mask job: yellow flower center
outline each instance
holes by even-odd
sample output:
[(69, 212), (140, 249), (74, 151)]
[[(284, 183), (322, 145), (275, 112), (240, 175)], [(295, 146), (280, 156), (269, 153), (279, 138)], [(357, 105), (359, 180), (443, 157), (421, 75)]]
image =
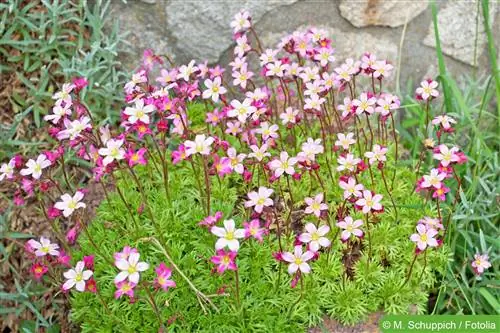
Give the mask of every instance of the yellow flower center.
[(311, 237), (312, 241), (318, 241), (320, 237), (316, 232), (312, 234)]
[(420, 236), (421, 241), (426, 242), (428, 238), (426, 234), (424, 234)]
[(75, 209), (77, 204), (74, 200), (71, 200), (68, 204), (68, 208), (73, 209)]
[(137, 271), (135, 266), (132, 266), (132, 265), (127, 269), (129, 270), (127, 270), (129, 274), (132, 274), (136, 272)]
[(234, 232), (227, 232), (225, 238), (228, 240), (233, 240), (234, 238)]
[(303, 262), (301, 258), (295, 258), (295, 264), (299, 265)]
[(265, 199), (264, 198), (260, 198), (259, 200), (258, 198), (257, 204), (259, 205), (263, 205), (265, 203)]
[(77, 273), (76, 278), (75, 276), (75, 281), (79, 282), (83, 280), (83, 277), (81, 273)]

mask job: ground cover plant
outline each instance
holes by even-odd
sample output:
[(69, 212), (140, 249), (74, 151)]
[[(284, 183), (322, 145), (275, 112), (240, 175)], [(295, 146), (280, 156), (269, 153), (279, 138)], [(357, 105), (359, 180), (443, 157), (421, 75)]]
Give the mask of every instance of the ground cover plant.
[[(361, 321), (371, 312), (404, 313), (425, 313), (429, 291), (446, 272), (453, 212), (460, 201), (463, 181), (459, 175), (468, 157), (448, 139), (457, 121), (447, 114), (433, 113), (431, 106), (439, 96), (437, 81), (425, 79), (416, 90), (416, 99), (426, 112), (421, 124), (429, 135), (420, 146), (412, 167), (401, 160), (401, 146), (394, 119), (401, 105), (399, 98), (386, 89), (393, 65), (368, 53), (358, 59), (335, 60), (332, 43), (323, 31), (312, 28), (283, 37), (276, 49), (263, 50), (248, 13), (242, 10), (231, 23), (237, 44), (229, 75), (219, 66), (210, 68), (204, 63), (176, 66), (167, 59), (146, 51), (141, 67), (124, 87), (126, 96), (120, 126), (101, 126), (93, 120), (92, 106), (83, 104), (81, 98), (88, 86), (87, 78), (77, 77), (52, 96), (56, 104), (45, 118), (54, 147), (34, 157), (16, 156), (1, 166), (1, 180), (19, 186), (12, 199), (19, 205), (34, 199), (54, 230), (53, 238), (39, 237), (26, 242), (25, 249), (34, 279), (61, 289), (59, 296), (70, 298), (73, 319), (81, 325), (83, 332), (136, 331), (223, 331), (301, 330), (319, 323), (325, 313), (349, 325)], [(106, 197), (92, 222), (86, 199), (88, 191), (79, 181), (85, 175), (104, 190)], [(487, 252), (478, 252), (470, 266), (479, 276), (490, 268)], [(81, 173), (67, 174), (67, 160), (75, 161)]]
[[(9, 159), (16, 154), (35, 154), (49, 148), (51, 144), (47, 139), (48, 135), (43, 118), (51, 109), (53, 102), (51, 96), (64, 82), (75, 76), (85, 76), (89, 84), (81, 98), (82, 103), (92, 104), (94, 121), (99, 122), (107, 118), (113, 121), (119, 116), (113, 110), (120, 105), (123, 95), (120, 88), (127, 77), (118, 62), (118, 50), (124, 41), (122, 32), (117, 25), (109, 22), (109, 1), (69, 1), (13, 0), (0, 2), (0, 110), (0, 160)], [(33, 282), (25, 271), (30, 268), (20, 252), (23, 240), (46, 231), (50, 226), (45, 223), (42, 215), (37, 214), (37, 206), (32, 202), (16, 207), (10, 199), (10, 192), (14, 189), (9, 182), (0, 182), (0, 331), (38, 332), (41, 326), (52, 332), (59, 330), (68, 331), (66, 310), (67, 304), (61, 299), (51, 300), (45, 296), (53, 294), (45, 285)], [(69, 160), (67, 165), (71, 166), (73, 161)]]

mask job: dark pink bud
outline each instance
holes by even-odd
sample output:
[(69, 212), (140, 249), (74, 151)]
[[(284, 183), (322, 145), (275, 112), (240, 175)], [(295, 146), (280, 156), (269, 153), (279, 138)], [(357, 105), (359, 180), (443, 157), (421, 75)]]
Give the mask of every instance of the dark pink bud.
[(89, 270), (93, 270), (94, 268), (94, 260), (95, 256), (93, 255), (88, 255), (90, 256), (85, 256), (84, 255), (83, 260), (85, 267), (89, 269)]
[(79, 232), (79, 228), (75, 225), (74, 227), (70, 228), (66, 234), (66, 239), (69, 244), (72, 245), (75, 243), (78, 237)]
[(88, 82), (86, 78), (84, 77), (76, 77), (72, 80), (75, 87), (75, 88), (77, 91), (81, 90), (87, 86), (88, 84)]
[(293, 174), (292, 177), (293, 179), (298, 181), (301, 180), (302, 175), (301, 173), (297, 173), (297, 172)]
[(273, 252), (272, 255), (274, 259), (281, 262), (284, 261), (282, 255), (282, 253), (280, 252)]
[(249, 171), (245, 170), (243, 174), (244, 181), (247, 183), (249, 183), (253, 180), (252, 179), (253, 174)]
[(47, 214), (49, 218), (50, 219), (52, 220), (60, 216), (61, 215), (61, 211), (57, 209), (53, 206), (50, 206), (47, 210)]

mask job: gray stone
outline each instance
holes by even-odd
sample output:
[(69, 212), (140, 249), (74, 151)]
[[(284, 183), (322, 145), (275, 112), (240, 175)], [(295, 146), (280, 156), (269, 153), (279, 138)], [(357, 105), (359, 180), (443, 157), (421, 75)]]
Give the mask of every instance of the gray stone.
[(382, 26), (397, 27), (403, 25), (417, 16), (427, 8), (428, 0), (423, 0), (403, 1), (405, 0), (395, 1), (365, 0), (342, 0), (339, 6), (341, 15), (356, 27), (374, 26)]
[[(363, 54), (367, 52), (375, 54), (378, 59), (384, 59), (395, 65), (398, 53), (398, 46), (393, 42), (390, 39), (364, 32), (350, 32), (341, 30), (337, 28), (326, 26), (318, 26), (318, 28), (324, 29), (328, 32), (328, 36), (334, 41), (335, 54), (336, 60), (334, 64), (335, 66), (339, 65), (347, 58), (360, 59)], [(291, 33), (293, 31), (284, 31), (280, 33), (264, 33), (262, 39), (263, 44), (267, 47), (276, 48), (278, 43), (282, 37)], [(305, 31), (309, 26), (301, 26), (295, 30)]]
[[(480, 4), (478, 13), (478, 1), (449, 1), (445, 7), (438, 12), (438, 23), (441, 46), (444, 53), (460, 61), (473, 66), (477, 66), (479, 57), (486, 48), (487, 38), (485, 33), (483, 16)], [(431, 22), (428, 33), (423, 42), (426, 45), (435, 47), (435, 37), (433, 24)], [(493, 32), (495, 32), (495, 27), (494, 23), (497, 6), (496, 2), (490, 2), (490, 22)]]
[(232, 43), (232, 31), (230, 27), (230, 23), (234, 15), (242, 9), (248, 10), (252, 16), (253, 22), (257, 22), (265, 13), (280, 6), (291, 4), (299, 0), (254, 0), (234, 1), (230, 0), (214, 1), (193, 1), (173, 0), (166, 3), (167, 23), (167, 28), (175, 39), (177, 47), (197, 60), (207, 60), (211, 63), (216, 62), (220, 56)]

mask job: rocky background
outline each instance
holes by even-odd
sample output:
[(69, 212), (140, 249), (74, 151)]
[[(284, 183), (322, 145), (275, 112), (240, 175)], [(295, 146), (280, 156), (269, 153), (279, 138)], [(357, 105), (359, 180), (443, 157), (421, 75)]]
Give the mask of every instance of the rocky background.
[[(227, 63), (232, 56), (232, 33), (229, 24), (234, 14), (243, 9), (250, 11), (257, 31), (266, 47), (274, 47), (281, 37), (300, 28), (315, 26), (327, 29), (336, 49), (336, 57), (339, 62), (348, 57), (358, 57), (367, 50), (397, 66), (401, 63), (400, 86), (402, 90), (423, 78), (435, 76), (437, 72), (437, 59), (434, 46), (435, 42), (429, 1), (418, 0), (224, 0), (129, 0), (125, 2), (114, 0), (112, 4), (112, 21), (117, 22), (123, 30), (127, 31), (130, 44), (126, 48), (127, 53), (123, 57), (124, 65), (132, 70), (137, 65), (144, 49), (151, 47), (157, 54), (170, 54), (177, 64), (192, 60)], [(447, 56), (447, 68), (458, 77), (490, 73), (481, 7), (477, 0), (437, 0), (439, 26), (443, 51)], [(500, 33), (497, 27), (500, 17), (497, 1), (490, 1), (490, 19), (497, 46), (500, 45)]]

